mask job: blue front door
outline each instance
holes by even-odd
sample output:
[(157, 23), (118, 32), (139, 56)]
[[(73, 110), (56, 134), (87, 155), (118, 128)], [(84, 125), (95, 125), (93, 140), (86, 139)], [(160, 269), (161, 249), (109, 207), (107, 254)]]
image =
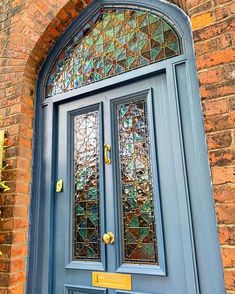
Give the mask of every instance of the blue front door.
[(187, 200), (187, 192), (183, 183), (185, 175), (184, 158), (182, 148), (181, 126), (178, 118), (179, 110), (176, 96), (171, 94), (165, 72), (157, 75), (96, 93), (77, 98), (58, 106), (56, 126), (58, 130), (58, 142), (56, 148), (56, 178), (63, 181), (63, 188), (59, 187), (55, 197), (54, 241), (53, 252), (53, 294), (112, 293), (124, 294), (122, 293), (191, 294), (198, 293), (196, 272), (189, 206)]

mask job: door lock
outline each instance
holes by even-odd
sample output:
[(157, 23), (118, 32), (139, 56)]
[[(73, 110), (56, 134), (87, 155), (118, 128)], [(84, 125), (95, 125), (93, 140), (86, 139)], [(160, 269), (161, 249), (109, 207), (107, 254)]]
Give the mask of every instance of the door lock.
[(57, 181), (56, 186), (56, 192), (58, 193), (62, 192), (63, 188), (63, 180), (61, 179)]
[(115, 240), (114, 234), (111, 232), (107, 232), (109, 233), (105, 233), (102, 238), (102, 240), (105, 245), (109, 244), (113, 244)]

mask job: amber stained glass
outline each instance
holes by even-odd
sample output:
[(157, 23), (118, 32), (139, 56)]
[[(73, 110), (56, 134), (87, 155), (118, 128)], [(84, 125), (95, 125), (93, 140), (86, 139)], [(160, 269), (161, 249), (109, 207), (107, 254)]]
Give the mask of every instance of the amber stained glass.
[(170, 24), (165, 20), (159, 16), (147, 11), (124, 9), (104, 9), (97, 14), (75, 35), (61, 52), (58, 57), (50, 73), (47, 84), (47, 97), (62, 93), (74, 89), (141, 67), (172, 57), (179, 55), (181, 53), (180, 44), (180, 38)]
[(74, 209), (73, 226), (73, 260), (100, 261), (100, 238), (99, 205), (99, 187), (100, 183), (99, 172), (99, 121), (98, 111), (95, 111), (84, 114), (76, 115), (74, 118), (74, 201), (73, 205)]
[(156, 228), (155, 223), (153, 194), (152, 171), (150, 153), (150, 142), (147, 115), (147, 100), (138, 100), (119, 105), (117, 109), (118, 119), (119, 167), (120, 173), (120, 188), (122, 212), (122, 229), (123, 251), (123, 261), (129, 263), (158, 264), (157, 249)]

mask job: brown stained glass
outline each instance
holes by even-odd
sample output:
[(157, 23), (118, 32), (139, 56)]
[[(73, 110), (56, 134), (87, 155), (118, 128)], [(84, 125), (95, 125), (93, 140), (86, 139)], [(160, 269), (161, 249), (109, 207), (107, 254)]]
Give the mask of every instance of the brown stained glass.
[(150, 152), (149, 131), (147, 117), (147, 100), (137, 100), (135, 101), (122, 104), (117, 107), (118, 125), (119, 162), (120, 178), (120, 186), (122, 213), (122, 228), (123, 250), (123, 259), (125, 263), (158, 264), (157, 249), (154, 209), (152, 175)]
[(180, 42), (180, 38), (172, 27), (161, 17), (147, 11), (124, 9), (103, 9), (86, 24), (69, 42), (59, 55), (50, 73), (47, 83), (47, 87), (46, 96), (48, 97), (72, 90), (104, 79), (110, 77), (166, 59), (181, 54)]
[(73, 206), (74, 210), (73, 227), (73, 260), (100, 261), (100, 238), (99, 215), (99, 180), (100, 182), (99, 173), (99, 120), (98, 111), (94, 111), (85, 114), (81, 114), (74, 117), (74, 201)]

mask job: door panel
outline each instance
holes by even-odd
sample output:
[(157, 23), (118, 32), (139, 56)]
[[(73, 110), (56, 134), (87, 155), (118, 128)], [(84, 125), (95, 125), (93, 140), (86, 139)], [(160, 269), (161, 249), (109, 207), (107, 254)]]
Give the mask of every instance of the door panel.
[(112, 144), (114, 149), (114, 172), (116, 180), (117, 209), (118, 219), (116, 223), (120, 224), (117, 230), (122, 238), (119, 244), (119, 272), (126, 272), (156, 275), (165, 275), (165, 260), (162, 233), (161, 211), (160, 207), (159, 186), (156, 159), (155, 131), (153, 117), (153, 89), (149, 88), (148, 90), (134, 93), (130, 95), (115, 99), (111, 101), (112, 114), (114, 128)]
[(80, 287), (70, 286), (66, 285), (65, 288), (65, 294), (106, 294), (107, 292), (107, 290), (105, 289), (99, 289), (91, 287)]
[[(132, 277), (132, 292), (117, 292), (118, 293), (171, 293), (192, 294), (197, 293), (194, 284), (195, 279), (190, 230), (187, 228), (190, 222), (188, 213), (181, 215), (182, 206), (187, 203), (186, 182), (178, 177), (184, 173), (182, 145), (180, 144), (181, 130), (177, 110), (177, 101), (174, 95), (169, 96), (166, 73), (145, 79), (96, 94), (69, 102), (58, 106), (58, 116), (57, 179), (64, 179), (64, 190), (56, 195), (55, 201), (54, 270), (54, 293), (58, 294), (63, 293), (66, 283), (75, 287), (92, 287), (92, 271), (103, 271), (115, 273), (130, 273)], [(113, 231), (115, 238), (114, 244), (103, 245), (102, 234)], [(109, 154), (112, 164), (104, 164), (104, 143), (112, 145)], [(116, 290), (107, 289), (108, 294), (117, 293)]]
[[(139, 292), (133, 292), (121, 291), (117, 291), (114, 293), (119, 294), (142, 294)], [(144, 293), (147, 294), (152, 294), (150, 293)], [(157, 293), (155, 294), (159, 294), (161, 293)]]

